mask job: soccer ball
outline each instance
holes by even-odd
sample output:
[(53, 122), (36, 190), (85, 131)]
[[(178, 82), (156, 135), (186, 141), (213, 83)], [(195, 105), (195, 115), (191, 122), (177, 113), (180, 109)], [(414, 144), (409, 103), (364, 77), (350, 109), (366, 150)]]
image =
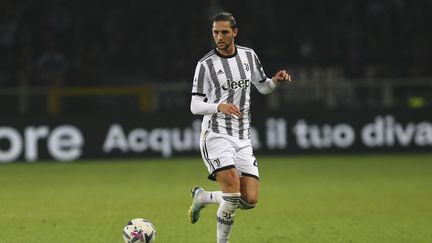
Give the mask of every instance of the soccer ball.
[(133, 219), (127, 223), (123, 230), (123, 238), (125, 242), (126, 243), (139, 243), (137, 242), (146, 243), (150, 243), (154, 242), (156, 235), (156, 230), (154, 226), (149, 220), (141, 218), (135, 218), (137, 219)]

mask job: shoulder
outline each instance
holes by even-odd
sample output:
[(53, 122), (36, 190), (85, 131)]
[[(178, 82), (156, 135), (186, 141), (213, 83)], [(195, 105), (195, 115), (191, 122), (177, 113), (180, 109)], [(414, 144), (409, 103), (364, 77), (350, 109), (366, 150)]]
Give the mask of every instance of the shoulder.
[(238, 51), (242, 51), (248, 53), (252, 53), (250, 54), (256, 55), (255, 51), (251, 48), (246, 47), (238, 45), (236, 45), (238, 50)]
[(216, 54), (214, 50), (212, 50), (205, 55), (199, 60), (199, 63), (203, 63), (204, 62), (208, 59), (212, 57), (212, 56)]
[(256, 56), (256, 55), (255, 51), (251, 48), (246, 47), (238, 45), (236, 45), (238, 52), (242, 52), (248, 54), (248, 55), (252, 54), (252, 56)]
[(238, 45), (235, 46), (240, 50), (247, 51), (255, 52), (253, 50), (253, 49), (246, 47)]

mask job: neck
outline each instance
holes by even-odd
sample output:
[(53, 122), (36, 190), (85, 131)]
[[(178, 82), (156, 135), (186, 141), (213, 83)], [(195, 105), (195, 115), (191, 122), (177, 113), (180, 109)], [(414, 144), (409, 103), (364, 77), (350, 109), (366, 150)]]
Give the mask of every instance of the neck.
[(227, 48), (223, 50), (222, 50), (218, 48), (217, 49), (217, 50), (221, 55), (226, 56), (231, 56), (235, 53), (236, 49), (235, 45), (233, 44)]

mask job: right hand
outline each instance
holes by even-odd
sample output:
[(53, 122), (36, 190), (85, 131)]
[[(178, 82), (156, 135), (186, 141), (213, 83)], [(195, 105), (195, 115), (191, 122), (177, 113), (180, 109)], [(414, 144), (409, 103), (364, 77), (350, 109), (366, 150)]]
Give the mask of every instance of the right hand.
[(222, 103), (217, 106), (218, 111), (223, 112), (223, 113), (231, 116), (235, 118), (242, 118), (243, 116), (238, 107), (231, 103)]

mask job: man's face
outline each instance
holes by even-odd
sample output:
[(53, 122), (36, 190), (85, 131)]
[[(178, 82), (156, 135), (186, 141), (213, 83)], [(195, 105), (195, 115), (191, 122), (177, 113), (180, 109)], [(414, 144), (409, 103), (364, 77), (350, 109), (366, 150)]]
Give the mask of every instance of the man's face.
[(219, 50), (226, 50), (231, 46), (232, 46), (234, 42), (233, 41), (234, 39), (237, 35), (238, 29), (232, 29), (229, 21), (215, 21), (217, 22), (213, 22), (213, 29), (212, 27), (213, 37), (216, 45)]

